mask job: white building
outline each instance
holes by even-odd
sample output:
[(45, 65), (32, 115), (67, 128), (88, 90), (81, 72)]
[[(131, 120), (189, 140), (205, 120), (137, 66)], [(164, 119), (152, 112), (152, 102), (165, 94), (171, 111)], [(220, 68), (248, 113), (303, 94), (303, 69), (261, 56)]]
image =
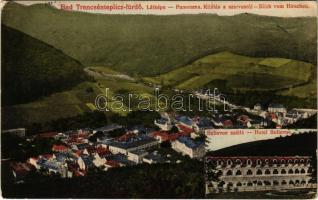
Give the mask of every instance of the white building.
[[(206, 187), (206, 193), (229, 192), (252, 191), (275, 190), (284, 190), (306, 188), (311, 188), (316, 186), (310, 182), (312, 169), (310, 162), (310, 157), (306, 156), (258, 156), (241, 156), (239, 157), (206, 157), (205, 159), (207, 170), (213, 170), (220, 175), (219, 177), (219, 181), (212, 181), (207, 178)], [(210, 165), (212, 168), (208, 169)]]
[(172, 148), (176, 151), (182, 153), (182, 154), (187, 155), (191, 158), (200, 158), (204, 156), (205, 152), (204, 143), (202, 142), (197, 142), (192, 139), (188, 137), (179, 137), (178, 139), (173, 142), (172, 143)]
[(128, 160), (130, 160), (138, 164), (141, 163), (142, 163), (143, 159), (148, 153), (147, 151), (141, 150), (136, 150), (134, 151), (128, 152)]
[(270, 104), (268, 107), (268, 112), (273, 113), (283, 113), (283, 114), (287, 113), (287, 109), (281, 104)]

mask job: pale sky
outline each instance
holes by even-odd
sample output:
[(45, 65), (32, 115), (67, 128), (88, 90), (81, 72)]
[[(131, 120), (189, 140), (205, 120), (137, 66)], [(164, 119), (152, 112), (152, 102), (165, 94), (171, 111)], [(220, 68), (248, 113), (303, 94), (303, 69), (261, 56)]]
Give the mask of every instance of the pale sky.
[[(62, 4), (67, 5), (72, 5), (73, 11), (79, 11), (76, 4), (80, 4), (81, 6), (94, 5), (105, 5), (109, 6), (114, 5), (124, 5), (128, 4), (133, 5), (140, 3), (144, 9), (142, 10), (114, 10), (82, 11), (80, 12), (85, 12), (107, 14), (143, 14), (164, 15), (187, 14), (194, 14), (205, 13), (223, 15), (233, 15), (243, 13), (249, 13), (261, 15), (285, 17), (317, 16), (317, 1), (245, 1), (215, 1), (211, 2), (203, 1), (186, 1), (182, 2), (164, 1), (20, 1), (18, 2), (27, 5), (38, 3), (52, 2), (52, 5), (59, 9), (60, 9)], [(167, 8), (163, 10), (156, 10), (148, 9), (146, 8), (151, 5), (157, 5), (164, 6)], [(200, 6), (201, 9), (177, 9), (177, 3), (179, 6)], [(220, 6), (220, 9), (205, 9), (204, 6), (206, 4), (211, 4)], [(287, 8), (287, 4), (300, 7), (302, 8)], [(275, 8), (276, 5), (283, 6), (285, 8)], [(240, 6), (250, 6), (249, 10)], [(237, 9), (233, 9), (234, 6)]]

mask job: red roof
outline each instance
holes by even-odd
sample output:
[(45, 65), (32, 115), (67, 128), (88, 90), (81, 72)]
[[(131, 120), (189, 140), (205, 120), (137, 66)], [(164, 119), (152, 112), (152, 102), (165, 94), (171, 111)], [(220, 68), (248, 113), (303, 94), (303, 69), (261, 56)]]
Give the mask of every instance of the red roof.
[(63, 145), (54, 145), (53, 144), (52, 151), (63, 152), (67, 151), (68, 149), (69, 148)]
[(111, 167), (120, 167), (120, 164), (117, 162), (113, 160), (108, 160), (104, 163), (107, 165)]
[(99, 153), (99, 156), (102, 156), (107, 155), (112, 153), (110, 152), (109, 149), (104, 148), (100, 146), (96, 148), (95, 151), (98, 155)]
[(178, 124), (177, 126), (180, 131), (179, 134), (184, 135), (184, 136), (188, 135), (193, 132), (193, 129), (188, 127), (181, 124)]
[(222, 123), (224, 127), (228, 127), (233, 126), (233, 124), (231, 120), (226, 120), (222, 122)]
[(152, 137), (160, 137), (161, 139), (161, 141), (173, 141), (177, 139), (178, 138), (180, 134), (178, 133), (174, 133), (170, 134), (166, 131), (156, 131), (158, 132), (153, 132), (152, 135)]

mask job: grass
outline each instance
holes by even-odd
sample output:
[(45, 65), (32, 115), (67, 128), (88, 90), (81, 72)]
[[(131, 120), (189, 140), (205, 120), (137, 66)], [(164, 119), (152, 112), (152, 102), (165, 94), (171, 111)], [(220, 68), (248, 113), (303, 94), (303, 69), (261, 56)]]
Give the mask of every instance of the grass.
[(260, 62), (258, 63), (261, 65), (263, 65), (271, 67), (279, 67), (288, 63), (292, 60), (289, 59), (277, 58), (266, 58), (264, 59)]
[(296, 96), (302, 98), (316, 98), (317, 96), (317, 81), (312, 81), (309, 83), (301, 86), (290, 88), (286, 90), (278, 92), (278, 94), (280, 94), (286, 96)]
[[(85, 112), (91, 112), (92, 106), (87, 105), (87, 102), (94, 102), (94, 100), (98, 91), (94, 84), (90, 82), (84, 82), (68, 90), (62, 92), (54, 93), (50, 95), (29, 103), (21, 104), (10, 106), (6, 106), (2, 108), (2, 119), (3, 127), (20, 127), (32, 124), (33, 123), (43, 123), (54, 120), (62, 118), (66, 118), (71, 117), (82, 114)], [(91, 92), (86, 91), (88, 88), (92, 88)]]
[(270, 91), (283, 90), (303, 85), (303, 88), (309, 88), (314, 89), (313, 83), (312, 85), (306, 84), (312, 79), (312, 70), (314, 67), (312, 64), (300, 61), (281, 58), (258, 58), (238, 55), (230, 52), (220, 52), (222, 53), (213, 54), (199, 59), (190, 64), (187, 65), (155, 77), (147, 77), (142, 80), (147, 81), (153, 84), (162, 84), (165, 86), (173, 87), (187, 90), (203, 88), (208, 86), (211, 81), (218, 80), (222, 80), (226, 81), (226, 88), (237, 89), (242, 91), (251, 90), (256, 90), (261, 91), (268, 90)]
[(114, 70), (109, 67), (101, 66), (97, 66), (95, 67), (89, 67), (90, 70), (95, 71), (100, 73), (104, 73), (113, 75), (117, 75), (122, 74)]

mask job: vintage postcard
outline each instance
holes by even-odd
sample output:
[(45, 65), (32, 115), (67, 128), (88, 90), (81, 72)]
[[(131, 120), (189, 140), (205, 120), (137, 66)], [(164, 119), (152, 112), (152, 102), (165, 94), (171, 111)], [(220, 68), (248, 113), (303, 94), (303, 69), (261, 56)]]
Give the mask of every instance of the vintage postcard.
[(118, 198), (193, 199), (312, 199), (317, 197), (317, 1), (93, 1), (1, 1), (1, 193), (3, 198), (62, 198), (113, 199)]

